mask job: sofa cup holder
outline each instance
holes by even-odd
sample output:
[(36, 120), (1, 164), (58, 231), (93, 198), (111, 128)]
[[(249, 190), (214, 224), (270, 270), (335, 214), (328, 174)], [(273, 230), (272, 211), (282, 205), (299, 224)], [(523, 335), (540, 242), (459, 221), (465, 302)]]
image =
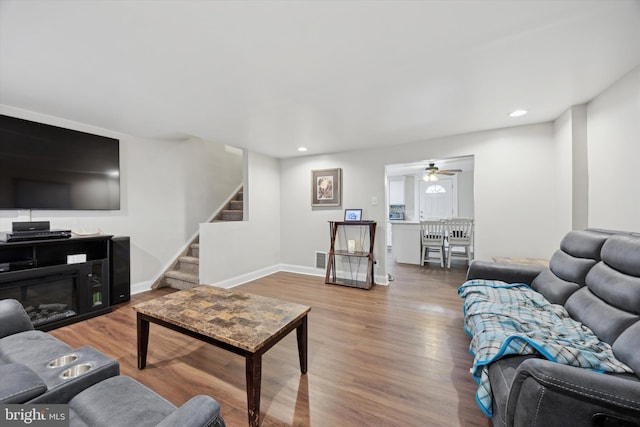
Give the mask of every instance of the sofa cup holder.
[(76, 378), (88, 372), (94, 367), (89, 363), (85, 363), (81, 364), (75, 365), (63, 371), (60, 375), (61, 379), (71, 379)]
[(55, 359), (49, 362), (47, 366), (49, 368), (57, 368), (65, 366), (69, 364), (78, 360), (79, 356), (75, 354), (69, 354)]

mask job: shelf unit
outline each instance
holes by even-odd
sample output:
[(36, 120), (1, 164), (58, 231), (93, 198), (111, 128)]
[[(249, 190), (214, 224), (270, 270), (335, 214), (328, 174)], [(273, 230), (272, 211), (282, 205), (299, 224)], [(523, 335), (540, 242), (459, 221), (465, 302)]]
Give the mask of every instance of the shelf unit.
[(369, 289), (375, 284), (374, 277), (374, 258), (373, 254), (376, 228), (376, 221), (330, 221), (330, 248), (325, 278), (325, 283), (346, 286)]

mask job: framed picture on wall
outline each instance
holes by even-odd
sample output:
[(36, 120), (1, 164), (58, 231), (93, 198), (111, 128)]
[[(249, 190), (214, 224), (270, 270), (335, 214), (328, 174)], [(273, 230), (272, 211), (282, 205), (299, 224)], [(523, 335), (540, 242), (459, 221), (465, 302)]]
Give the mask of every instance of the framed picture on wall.
[(341, 206), (341, 168), (336, 168), (334, 169), (312, 170), (311, 173), (311, 178), (312, 206)]

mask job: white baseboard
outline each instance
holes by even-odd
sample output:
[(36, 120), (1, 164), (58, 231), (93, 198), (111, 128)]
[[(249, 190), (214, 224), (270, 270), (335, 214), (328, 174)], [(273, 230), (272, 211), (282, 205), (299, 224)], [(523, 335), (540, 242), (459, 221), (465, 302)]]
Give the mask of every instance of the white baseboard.
[(268, 267), (251, 272), (238, 276), (215, 283), (210, 283), (209, 285), (225, 288), (230, 288), (261, 278), (279, 271), (276, 265)]
[[(325, 277), (325, 270), (312, 267), (302, 266), (287, 264), (277, 264), (272, 266), (261, 269), (215, 283), (207, 284), (223, 288), (230, 288), (279, 272), (288, 272), (313, 276)], [(154, 281), (147, 281), (132, 285), (131, 294), (135, 294), (150, 290)], [(387, 276), (375, 275), (375, 284), (386, 286), (389, 284)]]
[[(281, 271), (301, 274), (313, 276), (325, 277), (326, 273), (325, 269), (320, 269), (313, 267), (301, 266), (297, 265), (285, 264), (279, 264), (273, 267), (277, 269), (273, 272)], [(389, 284), (388, 277), (384, 276), (376, 275), (374, 279), (376, 284), (386, 286)]]
[(151, 290), (151, 287), (154, 282), (155, 281), (147, 281), (143, 282), (140, 282), (132, 285), (131, 288), (131, 295)]
[(312, 267), (301, 266), (288, 264), (278, 264), (276, 266), (279, 271), (295, 273), (313, 276), (325, 277), (325, 270)]

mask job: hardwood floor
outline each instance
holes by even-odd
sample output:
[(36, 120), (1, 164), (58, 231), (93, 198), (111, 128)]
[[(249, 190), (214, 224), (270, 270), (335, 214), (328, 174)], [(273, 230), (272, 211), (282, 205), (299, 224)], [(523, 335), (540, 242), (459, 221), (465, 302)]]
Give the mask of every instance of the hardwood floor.
[[(387, 286), (374, 286), (371, 291), (324, 284), (322, 278), (289, 273), (278, 273), (235, 288), (244, 291), (312, 306), (308, 320), (309, 368), (307, 375), (300, 375), (295, 332), (291, 334), (263, 355), (261, 413), (262, 426), (491, 426), (491, 422), (481, 413), (474, 400), (476, 386), (469, 372), (472, 360), (468, 352), (469, 339), (462, 329), (462, 301), (457, 295), (457, 288), (463, 282), (466, 269), (462, 266), (448, 270), (433, 266), (424, 267), (393, 264), (391, 270), (396, 279)], [(147, 368), (141, 371), (137, 367), (135, 314), (130, 305), (174, 291), (165, 288), (134, 295), (131, 302), (117, 306), (112, 313), (51, 331), (53, 335), (75, 347), (90, 345), (118, 360), (121, 366), (121, 373), (135, 378), (178, 406), (196, 394), (208, 394), (220, 402), (222, 413), (229, 427), (247, 426), (244, 358), (156, 325), (151, 325)]]

